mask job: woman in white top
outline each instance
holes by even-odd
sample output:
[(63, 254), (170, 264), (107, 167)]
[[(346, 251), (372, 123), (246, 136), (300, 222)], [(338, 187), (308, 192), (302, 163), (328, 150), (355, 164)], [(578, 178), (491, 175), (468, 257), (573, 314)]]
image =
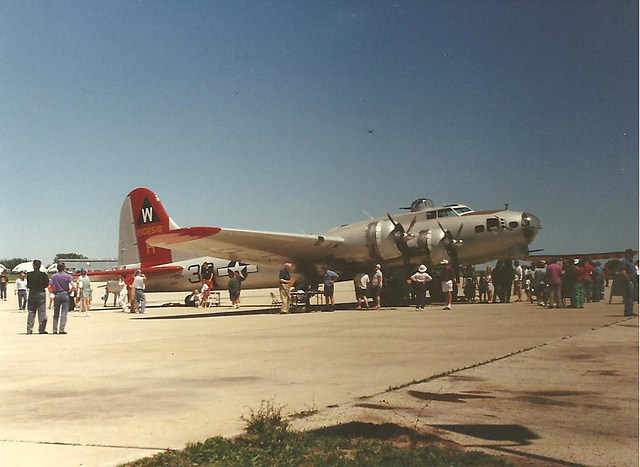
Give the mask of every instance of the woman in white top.
[(125, 281), (125, 275), (121, 275), (123, 276), (119, 280), (119, 286), (120, 290), (119, 293), (119, 302), (123, 312), (129, 312), (129, 301), (127, 285)]
[(419, 266), (418, 271), (411, 276), (411, 279), (414, 284), (416, 292), (416, 310), (424, 310), (426, 303), (426, 293), (428, 285), (432, 278), (427, 272), (427, 267), (423, 264)]
[(492, 269), (489, 265), (486, 270), (485, 279), (488, 295), (488, 303), (492, 303), (493, 299), (494, 290), (494, 286), (492, 280)]

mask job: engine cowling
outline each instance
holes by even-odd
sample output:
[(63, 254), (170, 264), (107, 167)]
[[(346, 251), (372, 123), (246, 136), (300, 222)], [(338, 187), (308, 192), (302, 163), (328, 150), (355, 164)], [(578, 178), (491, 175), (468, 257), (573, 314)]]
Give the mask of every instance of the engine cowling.
[(367, 227), (366, 238), (368, 247), (373, 256), (382, 260), (393, 260), (401, 257), (402, 253), (398, 248), (393, 234), (394, 226), (392, 222), (386, 219), (370, 223)]
[[(446, 251), (445, 243), (446, 241), (444, 232), (438, 228), (436, 229), (425, 229), (407, 236), (406, 242), (408, 254), (413, 257), (421, 257), (434, 264), (439, 262), (444, 259), (450, 259)], [(399, 249), (393, 234), (394, 228), (393, 223), (388, 220), (380, 220), (369, 224), (367, 228), (367, 245), (373, 257), (378, 258), (385, 261), (398, 259), (402, 257), (402, 251)]]

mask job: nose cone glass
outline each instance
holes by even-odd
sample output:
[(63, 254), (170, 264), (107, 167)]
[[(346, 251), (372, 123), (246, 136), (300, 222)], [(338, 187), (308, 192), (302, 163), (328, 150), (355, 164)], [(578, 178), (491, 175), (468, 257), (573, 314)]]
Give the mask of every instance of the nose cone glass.
[(532, 242), (541, 227), (541, 223), (539, 218), (532, 214), (526, 212), (522, 214), (522, 225), (523, 233), (527, 242)]

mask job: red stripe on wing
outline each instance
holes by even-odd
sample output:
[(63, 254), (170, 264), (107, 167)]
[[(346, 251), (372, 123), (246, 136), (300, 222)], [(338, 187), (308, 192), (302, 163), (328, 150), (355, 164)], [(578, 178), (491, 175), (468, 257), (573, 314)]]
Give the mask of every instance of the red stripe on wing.
[[(106, 280), (113, 278), (118, 278), (123, 275), (128, 276), (134, 274), (137, 270), (141, 270), (146, 276), (151, 276), (166, 275), (181, 272), (184, 267), (175, 265), (176, 266), (161, 266), (149, 268), (136, 268), (122, 269), (103, 271), (92, 271), (87, 273), (88, 276), (95, 279), (102, 278)], [(76, 273), (72, 275), (76, 277), (81, 274)]]

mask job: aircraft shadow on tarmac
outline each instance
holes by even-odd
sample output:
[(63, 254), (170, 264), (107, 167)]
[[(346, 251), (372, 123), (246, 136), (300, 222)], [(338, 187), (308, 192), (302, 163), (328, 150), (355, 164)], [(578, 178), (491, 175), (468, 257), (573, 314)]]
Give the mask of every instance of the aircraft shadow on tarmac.
[[(415, 431), (410, 428), (391, 423), (378, 424), (362, 422), (350, 422), (348, 423), (320, 428), (312, 431), (312, 433), (322, 436), (333, 437), (339, 436), (344, 437), (351, 437), (371, 439), (386, 440), (392, 439), (401, 436), (416, 436)], [(423, 442), (431, 442), (440, 440), (440, 438), (431, 434), (417, 434), (416, 439)]]
[(211, 318), (217, 318), (235, 316), (243, 316), (264, 315), (279, 314), (279, 309), (268, 308), (268, 309), (239, 310), (229, 311), (220, 310), (222, 311), (200, 313), (196, 312), (187, 314), (157, 316), (142, 316), (138, 315), (132, 318), (136, 320), (167, 320), (188, 319)]
[[(279, 308), (267, 308), (244, 310), (238, 309), (233, 311), (229, 311), (222, 309), (218, 311), (200, 312), (195, 310), (204, 310), (201, 308), (190, 308), (194, 312), (186, 314), (155, 316), (143, 316), (137, 315), (131, 319), (142, 320), (166, 320), (185, 319), (208, 318), (213, 318), (237, 316), (271, 315), (280, 313)], [(329, 312), (322, 306), (316, 305), (312, 305), (310, 311), (305, 311), (303, 306), (299, 306), (291, 309), (290, 314), (294, 315), (315, 312)], [(332, 311), (339, 311), (348, 310), (355, 311), (355, 303), (346, 303), (344, 304), (337, 304)], [(147, 308), (166, 308), (172, 306), (172, 304), (167, 304), (154, 307), (147, 306)], [(181, 308), (187, 308), (181, 305), (180, 305)], [(386, 307), (384, 309), (394, 309)]]
[(530, 445), (532, 440), (541, 438), (528, 428), (524, 426), (518, 425), (459, 424), (461, 425), (430, 425), (434, 428), (457, 433), (479, 439), (490, 441), (503, 441), (509, 444), (481, 444), (465, 445), (465, 447), (480, 447), (534, 460), (541, 461), (553, 465), (560, 465), (574, 467), (582, 467), (584, 465), (545, 456), (519, 451), (513, 448), (520, 446), (526, 446)]

